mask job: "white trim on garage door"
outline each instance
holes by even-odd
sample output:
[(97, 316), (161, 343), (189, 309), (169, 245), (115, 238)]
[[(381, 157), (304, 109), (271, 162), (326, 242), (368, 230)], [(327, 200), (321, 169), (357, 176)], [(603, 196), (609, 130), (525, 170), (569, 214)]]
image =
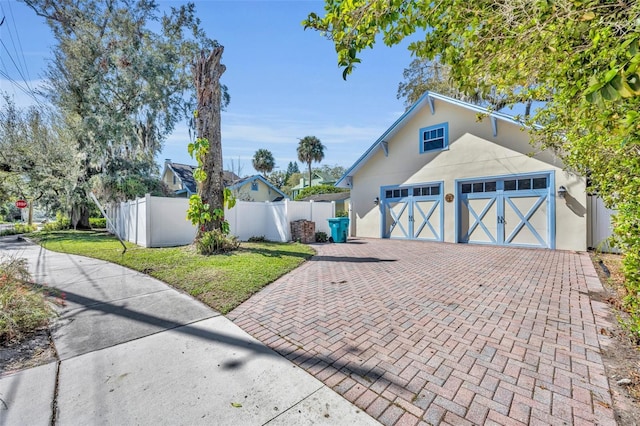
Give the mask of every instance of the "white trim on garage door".
[(550, 248), (555, 248), (555, 204), (554, 191), (555, 185), (553, 172), (536, 173), (458, 180), (456, 182), (457, 203), (456, 222), (456, 241), (463, 243)]
[(381, 207), (382, 218), (381, 222), (383, 238), (410, 239), (434, 241), (443, 241), (444, 218), (443, 199), (443, 182), (431, 182), (401, 186), (389, 186), (381, 187)]

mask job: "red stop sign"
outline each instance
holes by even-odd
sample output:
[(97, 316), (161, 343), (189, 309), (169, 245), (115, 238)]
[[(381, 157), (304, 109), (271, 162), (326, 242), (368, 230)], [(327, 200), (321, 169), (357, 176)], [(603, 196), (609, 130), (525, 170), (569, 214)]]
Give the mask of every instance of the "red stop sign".
[(27, 207), (28, 204), (27, 201), (23, 200), (17, 200), (15, 203), (16, 207), (20, 208), (24, 208)]

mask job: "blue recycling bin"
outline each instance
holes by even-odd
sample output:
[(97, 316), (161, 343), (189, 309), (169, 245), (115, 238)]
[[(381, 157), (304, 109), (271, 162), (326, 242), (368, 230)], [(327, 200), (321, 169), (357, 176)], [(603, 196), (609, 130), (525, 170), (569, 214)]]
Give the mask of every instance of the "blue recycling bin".
[(349, 218), (331, 218), (327, 219), (331, 230), (331, 237), (335, 243), (346, 243), (347, 239), (348, 232)]

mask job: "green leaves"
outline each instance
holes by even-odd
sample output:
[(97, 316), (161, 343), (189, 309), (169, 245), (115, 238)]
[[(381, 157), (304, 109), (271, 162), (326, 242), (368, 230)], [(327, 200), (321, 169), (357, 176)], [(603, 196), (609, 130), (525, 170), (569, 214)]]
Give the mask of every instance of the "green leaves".
[(207, 176), (206, 172), (203, 168), (199, 167), (198, 167), (194, 170), (193, 174), (194, 180), (197, 182), (203, 182), (205, 181)]
[(189, 202), (189, 207), (187, 211), (187, 220), (190, 220), (193, 225), (200, 227), (206, 223), (212, 220), (212, 214), (210, 211), (210, 207), (208, 203), (204, 203), (199, 195), (194, 194), (190, 197)]

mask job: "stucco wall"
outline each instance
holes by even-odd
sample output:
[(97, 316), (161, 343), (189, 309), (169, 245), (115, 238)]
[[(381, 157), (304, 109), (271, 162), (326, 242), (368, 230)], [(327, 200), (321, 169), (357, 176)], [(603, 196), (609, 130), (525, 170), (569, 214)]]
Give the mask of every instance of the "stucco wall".
[(182, 189), (181, 181), (176, 177), (175, 181), (176, 181), (175, 185), (173, 181), (175, 176), (175, 174), (168, 168), (166, 168), (162, 178), (163, 182), (167, 185), (167, 187), (171, 192), (176, 191)]
[(235, 190), (236, 193), (239, 198), (244, 200), (248, 197), (252, 201), (258, 202), (265, 201), (272, 201), (280, 195), (271, 189), (263, 182), (259, 180), (256, 180), (258, 187), (257, 191), (252, 190), (252, 182), (247, 182), (241, 187)]
[[(435, 115), (426, 105), (397, 132), (388, 142), (388, 157), (380, 148), (353, 177), (351, 196), (356, 235), (366, 237), (381, 237), (381, 203), (377, 207), (373, 202), (375, 197), (382, 197), (380, 186), (443, 181), (445, 193), (456, 194), (455, 179), (501, 176), (541, 171), (552, 171), (555, 176), (554, 196), (559, 186), (563, 185), (569, 190), (565, 200), (556, 198), (556, 249), (586, 250), (586, 198), (584, 180), (563, 171), (561, 162), (549, 152), (538, 152), (528, 143), (529, 135), (515, 124), (498, 120), (498, 134), (494, 137), (490, 118), (484, 118), (478, 123), (476, 113), (440, 100), (435, 100)], [(448, 122), (449, 130), (449, 150), (420, 154), (419, 143), (419, 131), (422, 127)], [(444, 241), (455, 242), (455, 220), (457, 200), (444, 203)]]

